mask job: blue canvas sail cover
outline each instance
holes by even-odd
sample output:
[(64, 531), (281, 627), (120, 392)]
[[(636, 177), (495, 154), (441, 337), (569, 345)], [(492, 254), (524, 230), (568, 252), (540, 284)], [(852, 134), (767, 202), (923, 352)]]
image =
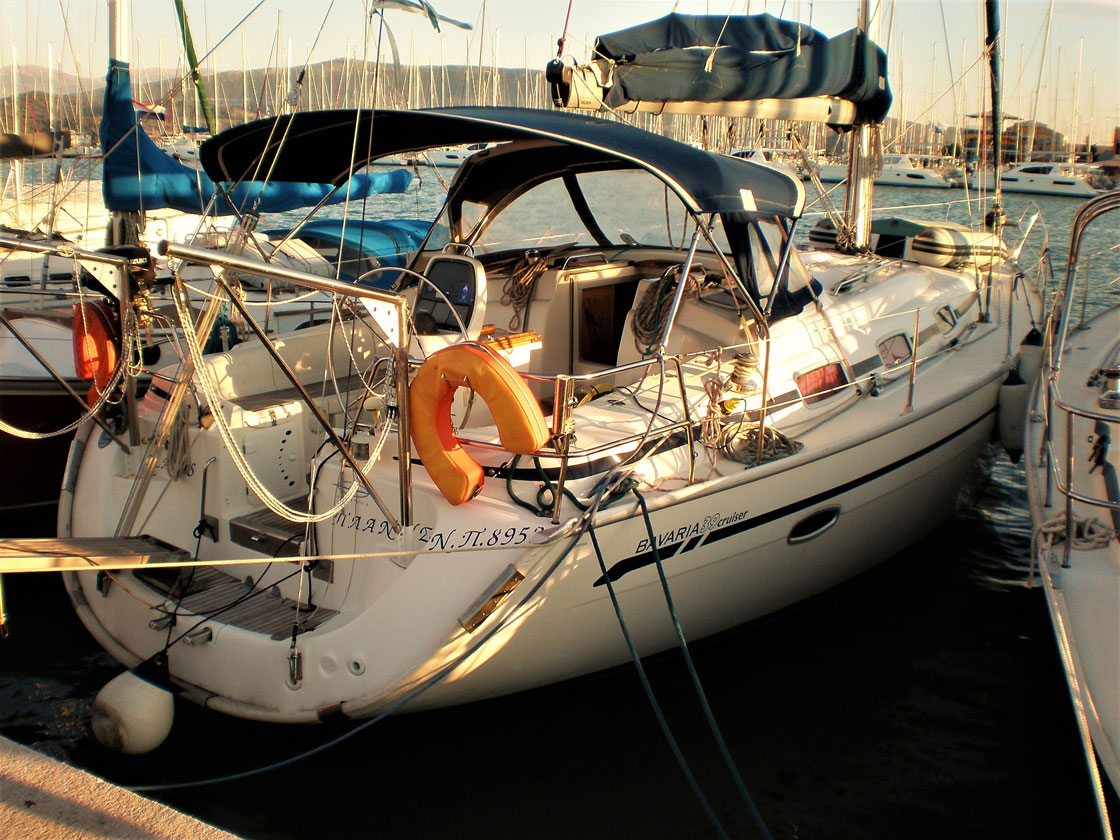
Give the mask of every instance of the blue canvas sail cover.
[[(103, 196), (107, 209), (114, 211), (136, 211), (169, 208), (188, 213), (203, 213), (218, 190), (206, 173), (183, 164), (162, 151), (137, 123), (127, 63), (111, 59), (105, 95), (104, 110), (99, 132), (103, 158)], [(210, 213), (226, 215), (252, 208), (259, 198), (259, 212), (280, 212), (317, 205), (329, 194), (328, 204), (364, 198), (374, 194), (404, 192), (412, 181), (412, 173), (405, 168), (381, 172), (357, 174), (336, 191), (333, 184), (298, 182), (243, 182), (228, 190), (233, 206), (220, 194)]]
[(885, 53), (866, 34), (854, 29), (830, 39), (809, 26), (764, 14), (749, 16), (713, 16), (670, 14), (660, 19), (597, 37), (593, 58), (610, 63), (612, 80), (604, 102), (614, 109), (633, 101), (714, 102), (830, 96), (851, 101), (856, 106), (857, 122), (879, 122), (885, 117), (891, 103)]

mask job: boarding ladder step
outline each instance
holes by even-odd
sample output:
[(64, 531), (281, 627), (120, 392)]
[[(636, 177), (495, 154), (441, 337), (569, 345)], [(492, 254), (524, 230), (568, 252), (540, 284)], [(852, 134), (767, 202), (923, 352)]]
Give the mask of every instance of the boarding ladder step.
[(127, 569), (142, 566), (180, 564), (191, 560), (190, 553), (148, 536), (128, 537), (14, 538), (0, 539), (0, 573), (59, 571), (84, 571), (94, 569)]
[(281, 594), (275, 586), (262, 587), (250, 577), (244, 580), (236, 578), (219, 568), (200, 566), (180, 569), (158, 568), (136, 570), (135, 576), (174, 603), (176, 614), (191, 613), (197, 616), (211, 617), (215, 622), (280, 639), (290, 637), (294, 623), (299, 622), (300, 632), (312, 631), (337, 615), (338, 611), (294, 600)]
[[(234, 518), (229, 521), (230, 537), (234, 543), (272, 557), (295, 557), (299, 555), (306, 528), (304, 524), (292, 522), (266, 508)], [(289, 508), (300, 504), (306, 505), (306, 498), (286, 501)]]

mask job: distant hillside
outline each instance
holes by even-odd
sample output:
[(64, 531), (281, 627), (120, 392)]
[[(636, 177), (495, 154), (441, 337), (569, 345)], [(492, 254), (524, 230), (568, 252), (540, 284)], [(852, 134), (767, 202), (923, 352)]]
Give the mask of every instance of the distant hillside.
[[(48, 92), (49, 87), (49, 73), (47, 68), (30, 65), (19, 65), (16, 70), (15, 84), (20, 93)], [(56, 71), (54, 81), (55, 90), (57, 95), (72, 95), (91, 88), (91, 81), (66, 72)], [(11, 97), (13, 78), (11, 64), (0, 68), (0, 100)]]

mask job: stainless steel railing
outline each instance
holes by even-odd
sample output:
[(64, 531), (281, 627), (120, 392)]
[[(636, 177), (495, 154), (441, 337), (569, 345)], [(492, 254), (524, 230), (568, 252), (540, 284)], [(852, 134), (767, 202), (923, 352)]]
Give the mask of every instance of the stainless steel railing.
[[(1045, 476), (1044, 502), (1047, 507), (1052, 506), (1055, 489), (1064, 497), (1067, 528), (1071, 528), (1074, 520), (1073, 506), (1075, 502), (1113, 511), (1120, 511), (1120, 502), (1079, 491), (1075, 486), (1074, 418), (1103, 423), (1110, 428), (1120, 428), (1120, 416), (1072, 404), (1062, 398), (1059, 383), (1059, 376), (1071, 325), (1083, 236), (1089, 224), (1104, 214), (1120, 209), (1120, 191), (1113, 191), (1094, 198), (1085, 204), (1077, 214), (1072, 225), (1068, 259), (1062, 289), (1046, 332), (1042, 386), (1046, 389), (1043, 410), (1045, 429), (1040, 456)], [(1063, 453), (1055, 452), (1053, 428), (1065, 419), (1065, 444)], [(1069, 565), (1073, 539), (1066, 539), (1063, 566)], [(1087, 294), (1090, 279), (1086, 276), (1085, 289)]]

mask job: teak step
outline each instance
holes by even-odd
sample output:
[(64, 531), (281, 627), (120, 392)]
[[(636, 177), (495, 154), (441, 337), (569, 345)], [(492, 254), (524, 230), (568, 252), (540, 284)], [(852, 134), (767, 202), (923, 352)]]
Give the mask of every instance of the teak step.
[(59, 571), (82, 571), (94, 569), (125, 569), (143, 566), (182, 564), (191, 561), (191, 553), (146, 536), (134, 537), (48, 538), (12, 538), (0, 539), (0, 573)]

